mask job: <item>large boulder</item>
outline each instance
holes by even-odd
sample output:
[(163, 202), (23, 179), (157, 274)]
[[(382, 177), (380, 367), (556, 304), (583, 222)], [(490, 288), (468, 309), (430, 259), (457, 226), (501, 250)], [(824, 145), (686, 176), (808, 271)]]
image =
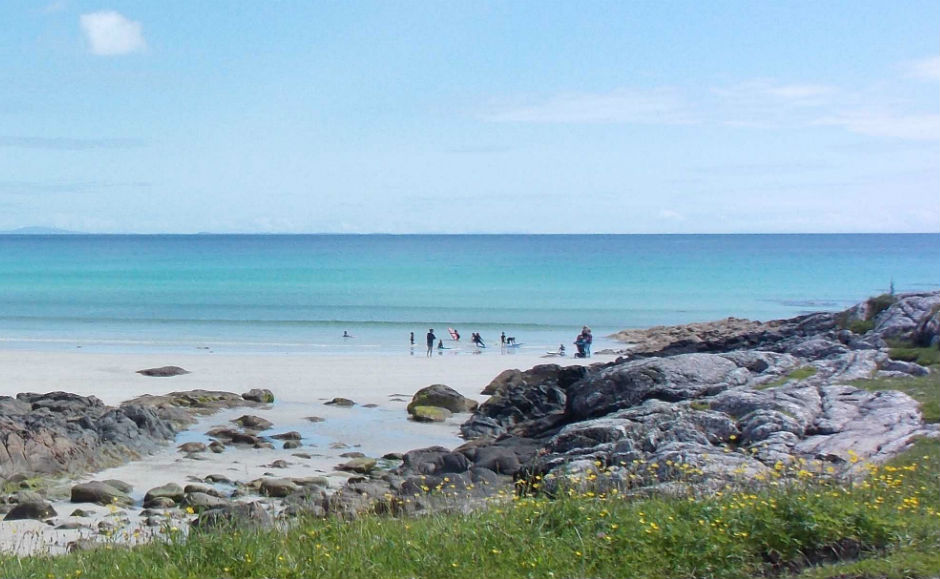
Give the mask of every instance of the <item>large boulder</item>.
[(145, 495), (144, 500), (145, 505), (150, 503), (157, 498), (164, 498), (172, 500), (173, 502), (177, 504), (181, 503), (184, 497), (184, 490), (179, 484), (172, 482), (150, 489)]
[(873, 332), (884, 338), (892, 338), (912, 341), (920, 345), (928, 345), (938, 340), (938, 312), (940, 312), (940, 292), (926, 292), (903, 294), (896, 296), (892, 304), (874, 316), (874, 325)]
[(34, 500), (36, 501), (22, 502), (14, 506), (5, 516), (3, 520), (7, 521), (28, 519), (37, 520), (42, 520), (51, 518), (57, 516), (57, 512), (54, 509), (51, 504), (44, 500)]
[(420, 390), (413, 396), (412, 400), (407, 407), (407, 412), (412, 413), (413, 408), (420, 406), (427, 406), (443, 408), (453, 413), (471, 412), (477, 408), (478, 403), (465, 397), (455, 390), (443, 384), (433, 384)]
[(133, 499), (124, 492), (102, 481), (90, 481), (92, 482), (82, 483), (72, 486), (70, 494), (72, 503), (78, 503), (87, 502), (102, 505), (111, 505), (128, 506), (133, 504)]
[(591, 375), (569, 388), (567, 410), (569, 420), (580, 420), (607, 415), (618, 410), (638, 405), (649, 399), (656, 399), (668, 402), (677, 402), (716, 394), (730, 388), (745, 385), (749, 378), (749, 371), (720, 356), (704, 354), (686, 354), (668, 358), (654, 358), (614, 365)]
[(0, 397), (0, 469), (0, 477), (12, 474), (37, 475), (77, 474), (117, 465), (158, 449), (176, 434), (172, 423), (159, 417), (153, 409), (134, 405), (125, 405), (117, 408), (104, 405), (99, 399), (62, 392), (53, 392), (45, 394), (27, 393), (18, 394), (16, 398)]
[(583, 366), (563, 367), (551, 364), (536, 366), (529, 370), (509, 378), (502, 387), (473, 414), (461, 427), (461, 435), (465, 438), (497, 437), (509, 433), (527, 437), (542, 435), (555, 429), (564, 423), (568, 392), (589, 373)]

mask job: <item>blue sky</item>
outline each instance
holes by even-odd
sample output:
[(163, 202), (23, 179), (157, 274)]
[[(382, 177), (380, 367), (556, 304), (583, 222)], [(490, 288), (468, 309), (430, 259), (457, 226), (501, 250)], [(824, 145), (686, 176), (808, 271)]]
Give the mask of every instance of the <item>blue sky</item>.
[(306, 232), (740, 233), (745, 232), (936, 232), (940, 228), (940, 3), (933, 1), (765, 2), (726, 1), (508, 2), (256, 2), (3, 0), (0, 14), (0, 231), (33, 225), (103, 233)]

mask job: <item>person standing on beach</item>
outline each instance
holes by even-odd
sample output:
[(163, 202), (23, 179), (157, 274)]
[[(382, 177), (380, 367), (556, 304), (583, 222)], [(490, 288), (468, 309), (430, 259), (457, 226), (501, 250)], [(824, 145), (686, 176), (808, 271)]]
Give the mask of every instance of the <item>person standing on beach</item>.
[(433, 329), (429, 329), (429, 330), (426, 336), (427, 346), (427, 356), (430, 357), (432, 356), (436, 338), (435, 334)]
[(584, 357), (589, 358), (591, 357), (591, 347), (593, 339), (591, 330), (588, 326), (584, 326), (582, 330), (581, 339), (583, 344), (584, 352)]

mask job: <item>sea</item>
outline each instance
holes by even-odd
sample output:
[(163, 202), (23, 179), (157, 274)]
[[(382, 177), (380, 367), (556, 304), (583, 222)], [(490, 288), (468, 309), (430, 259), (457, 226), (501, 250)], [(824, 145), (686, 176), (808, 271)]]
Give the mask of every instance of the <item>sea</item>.
[[(0, 349), (118, 352), (176, 352), (344, 355), (413, 355), (416, 348), (423, 353), (425, 334), (431, 328), (449, 351), (493, 355), (548, 351), (571, 343), (584, 324), (593, 328), (595, 351), (621, 346), (607, 337), (619, 330), (739, 317), (765, 321), (819, 311), (839, 311), (876, 294), (940, 289), (940, 234), (571, 235), (0, 235)], [(468, 343), (471, 333), (479, 332), (487, 347), (481, 350)], [(517, 348), (500, 348), (500, 334), (516, 338)], [(449, 327), (462, 336), (453, 341)]]

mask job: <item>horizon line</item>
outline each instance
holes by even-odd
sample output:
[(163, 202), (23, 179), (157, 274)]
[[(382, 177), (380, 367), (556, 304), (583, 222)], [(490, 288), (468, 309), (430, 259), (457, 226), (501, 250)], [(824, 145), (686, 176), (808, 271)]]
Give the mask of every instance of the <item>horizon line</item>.
[(940, 231), (820, 231), (798, 232), (662, 232), (594, 232), (588, 233), (566, 232), (471, 232), (450, 233), (434, 232), (411, 232), (405, 233), (383, 232), (253, 232), (249, 231), (233, 232), (214, 232), (210, 231), (194, 232), (91, 232), (39, 227), (26, 227), (17, 229), (0, 231), (0, 235), (16, 236), (67, 236), (71, 235), (106, 236), (260, 236), (427, 236), (598, 236), (635, 235), (639, 236), (702, 235), (919, 235), (940, 234)]

